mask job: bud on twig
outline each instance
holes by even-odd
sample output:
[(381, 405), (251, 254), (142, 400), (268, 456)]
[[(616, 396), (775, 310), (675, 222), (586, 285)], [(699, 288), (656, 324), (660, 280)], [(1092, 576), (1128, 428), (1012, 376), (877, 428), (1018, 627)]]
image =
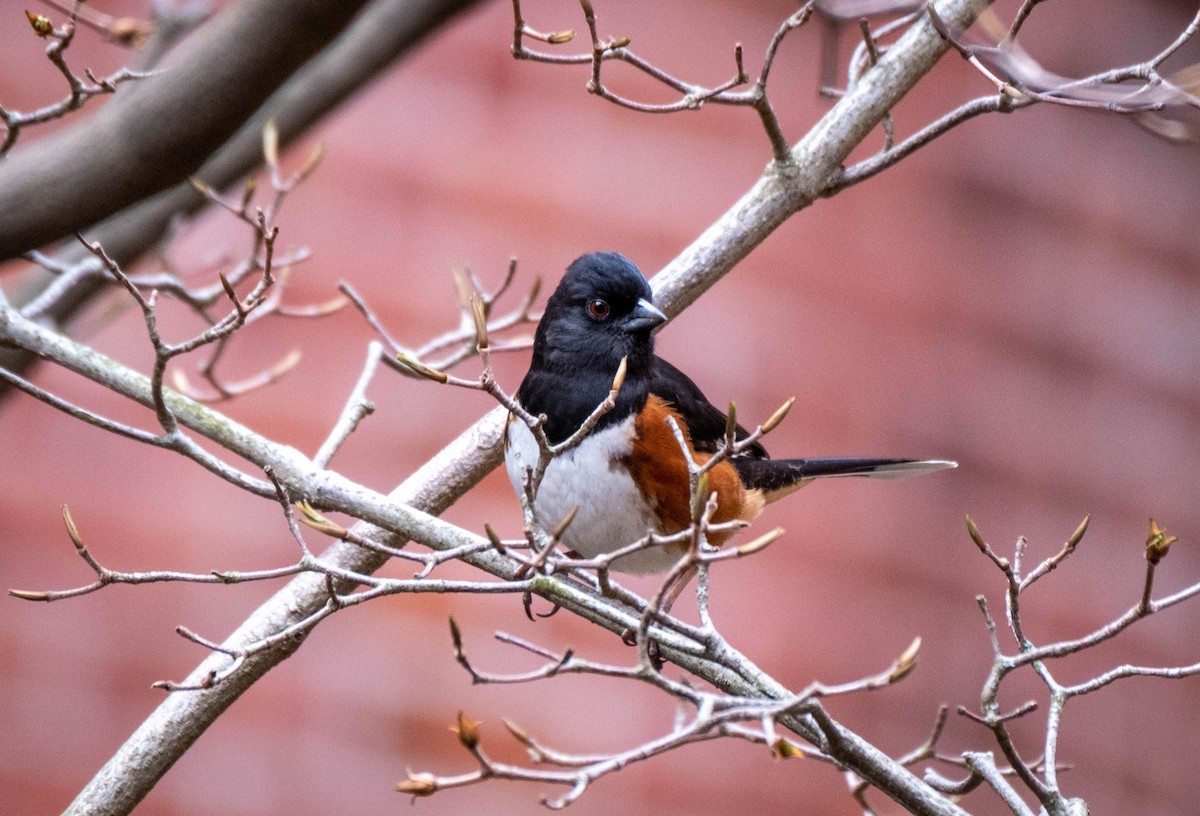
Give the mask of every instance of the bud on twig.
[(804, 758), (807, 754), (798, 746), (781, 737), (771, 744), (771, 749), (774, 756), (781, 759)]
[(415, 798), (429, 796), (438, 791), (438, 783), (436, 777), (429, 773), (415, 773), (409, 772), (408, 778), (396, 784), (395, 789), (398, 792), (411, 795)]
[(888, 678), (888, 683), (894, 683), (900, 681), (910, 673), (917, 666), (917, 656), (923, 641), (918, 635), (898, 659)]
[(245, 213), (257, 189), (257, 180), (253, 177), (249, 177), (244, 186), (240, 205), (240, 209)]
[(268, 167), (274, 168), (278, 166), (278, 150), (279, 146), (278, 131), (275, 121), (273, 119), (267, 121), (263, 128), (262, 134), (263, 140), (263, 153), (265, 162)]
[(503, 719), (502, 721), (506, 728), (515, 739), (523, 745), (528, 747), (532, 744), (532, 740), (526, 732), (509, 719)]
[(415, 373), (428, 379), (444, 384), (448, 381), (448, 374), (428, 366), (414, 358), (403, 352), (398, 352), (396, 356), (397, 361)]
[(268, 370), (268, 377), (273, 381), (278, 379), (291, 370), (296, 367), (302, 358), (302, 352), (296, 348), (288, 352), (288, 353)]
[(486, 310), (486, 305), (478, 293), (472, 293), (470, 297), (470, 304), (475, 330), (477, 348), (481, 351), (486, 351), (489, 345)]
[(16, 589), (9, 589), (8, 593), (10, 596), (25, 600), (34, 601), (49, 601), (49, 593), (42, 591), (28, 591)]
[(318, 142), (309, 154), (304, 163), (298, 171), (298, 175), (302, 178), (307, 178), (316, 168), (322, 159), (325, 153), (325, 146), (324, 142)]
[(457, 723), (450, 730), (456, 734), (463, 746), (469, 750), (474, 751), (478, 745), (480, 739), (479, 728), (480, 723), (465, 716), (463, 712), (459, 711), (457, 717)]
[(38, 36), (43, 38), (49, 35), (53, 32), (53, 25), (50, 19), (46, 16), (34, 13), (27, 10), (25, 12), (27, 19), (34, 31)]
[(85, 548), (80, 535), (71, 515), (68, 507), (65, 503), (61, 509), (62, 514), (70, 539), (78, 552), (83, 552)]
[(106, 38), (112, 41), (125, 46), (131, 46), (140, 50), (145, 41), (155, 30), (154, 23), (130, 17), (116, 18), (108, 27)]
[(614, 377), (610, 391), (611, 395), (616, 395), (622, 387), (627, 373), (627, 357), (622, 357)]
[(761, 426), (762, 433), (766, 434), (771, 432), (776, 427), (784, 420), (795, 402), (796, 397), (791, 397), (764, 422)]
[[(240, 306), (241, 302), (239, 297), (228, 279), (222, 271), (218, 275), (219, 281), (228, 299), (236, 306)], [(239, 307), (238, 312), (242, 311)]]
[(560, 541), (568, 528), (574, 520), (579, 510), (579, 505), (574, 505), (571, 509), (559, 522), (555, 527), (552, 533), (552, 539), (556, 541)]
[(738, 546), (736, 550), (739, 556), (746, 556), (751, 555), (763, 549), (781, 537), (785, 532), (783, 528), (779, 527), (749, 542)]
[(484, 528), (485, 534), (494, 549), (498, 552), (502, 554), (506, 553), (506, 548), (498, 535), (488, 523), (484, 523)]
[(348, 530), (332, 521), (314, 509), (307, 500), (302, 500), (295, 505), (301, 511), (299, 520), (307, 526), (323, 534), (339, 539), (343, 538), (348, 534)]
[(982, 552), (987, 552), (987, 545), (970, 515), (965, 516), (968, 533), (972, 540)]
[(1068, 539), (1067, 545), (1072, 548), (1077, 546), (1086, 532), (1090, 521), (1090, 514), (1088, 514)]
[(1146, 559), (1152, 564), (1157, 565), (1159, 561), (1167, 555), (1171, 544), (1177, 540), (1176, 536), (1168, 535), (1164, 529), (1160, 528), (1154, 520), (1150, 518), (1150, 530), (1146, 542)]

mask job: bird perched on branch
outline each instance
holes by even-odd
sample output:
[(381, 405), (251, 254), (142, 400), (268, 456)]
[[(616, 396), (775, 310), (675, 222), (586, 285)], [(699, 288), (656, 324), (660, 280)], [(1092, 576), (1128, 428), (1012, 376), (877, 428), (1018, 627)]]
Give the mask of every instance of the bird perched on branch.
[[(956, 467), (952, 461), (885, 458), (769, 459), (764, 447), (711, 403), (686, 374), (654, 354), (653, 330), (668, 319), (652, 302), (652, 290), (636, 265), (616, 252), (596, 252), (575, 259), (550, 299), (536, 330), (530, 367), (517, 393), (517, 402), (533, 416), (545, 416), (543, 428), (549, 444), (560, 445), (592, 422), (580, 440), (550, 460), (537, 487), (533, 508), (538, 525), (550, 530), (574, 513), (560, 538), (566, 547), (589, 558), (628, 546), (651, 533), (666, 536), (688, 528), (693, 520), (691, 478), (681, 439), (694, 463), (701, 466), (722, 448), (731, 432), (742, 443), (707, 473), (707, 489), (717, 497), (713, 523), (754, 519), (766, 505), (817, 478), (848, 476), (896, 478)], [(541, 447), (525, 422), (510, 416), (506, 431), (506, 467), (519, 496), (538, 464)], [(677, 561), (687, 544), (643, 548), (613, 562), (614, 570), (641, 573), (665, 571)], [(596, 408), (614, 391), (614, 377), (624, 368), (612, 408), (595, 419)], [(709, 534), (709, 542), (719, 546), (731, 533)]]

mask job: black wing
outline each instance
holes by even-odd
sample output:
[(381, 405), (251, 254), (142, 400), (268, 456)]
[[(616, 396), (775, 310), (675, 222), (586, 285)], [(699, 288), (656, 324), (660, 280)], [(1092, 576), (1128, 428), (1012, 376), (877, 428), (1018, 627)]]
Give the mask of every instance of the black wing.
[[(649, 391), (672, 404), (687, 424), (696, 451), (714, 453), (723, 443), (728, 415), (710, 403), (698, 386), (680, 370), (660, 357), (655, 357), (651, 374)], [(738, 458), (768, 459), (767, 451), (760, 443), (753, 443)], [(749, 432), (739, 424), (737, 428), (738, 439), (748, 436)]]

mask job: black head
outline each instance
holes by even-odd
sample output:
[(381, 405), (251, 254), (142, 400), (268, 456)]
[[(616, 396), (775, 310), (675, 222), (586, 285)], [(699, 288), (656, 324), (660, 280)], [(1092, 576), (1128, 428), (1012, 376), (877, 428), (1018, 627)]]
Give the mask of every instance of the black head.
[(582, 256), (573, 262), (548, 302), (535, 336), (534, 365), (549, 370), (580, 372), (587, 369), (611, 380), (622, 357), (627, 357), (630, 371), (648, 366), (653, 354), (652, 331), (667, 319), (652, 303), (652, 290), (640, 271), (631, 261), (616, 252), (598, 252)]
[(666, 316), (652, 304), (652, 290), (636, 266), (622, 255), (610, 251), (584, 255), (572, 263), (548, 303), (536, 331), (531, 366), (516, 396), (525, 408), (535, 414), (547, 414), (545, 430), (554, 443), (572, 434), (608, 394), (621, 359), (627, 358), (627, 374), (614, 409), (599, 420), (598, 430), (640, 408), (648, 392), (648, 374), (654, 363), (652, 330), (666, 321)]

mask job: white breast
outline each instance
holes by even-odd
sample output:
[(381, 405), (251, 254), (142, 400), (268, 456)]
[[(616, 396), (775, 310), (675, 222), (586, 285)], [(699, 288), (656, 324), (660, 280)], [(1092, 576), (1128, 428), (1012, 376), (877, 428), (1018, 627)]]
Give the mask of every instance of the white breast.
[[(634, 484), (627, 469), (615, 462), (629, 454), (634, 436), (633, 418), (592, 434), (577, 446), (552, 460), (547, 469), (538, 491), (534, 509), (538, 525), (550, 532), (575, 506), (580, 509), (563, 537), (563, 544), (586, 558), (623, 547), (645, 537), (648, 532), (658, 532), (657, 521), (646, 500)], [(509, 477), (518, 495), (522, 495), (526, 469), (537, 465), (538, 450), (533, 435), (522, 422), (514, 418), (507, 425), (506, 466)], [(678, 557), (657, 547), (633, 554), (616, 562), (613, 567), (623, 572), (655, 572), (668, 569)]]

